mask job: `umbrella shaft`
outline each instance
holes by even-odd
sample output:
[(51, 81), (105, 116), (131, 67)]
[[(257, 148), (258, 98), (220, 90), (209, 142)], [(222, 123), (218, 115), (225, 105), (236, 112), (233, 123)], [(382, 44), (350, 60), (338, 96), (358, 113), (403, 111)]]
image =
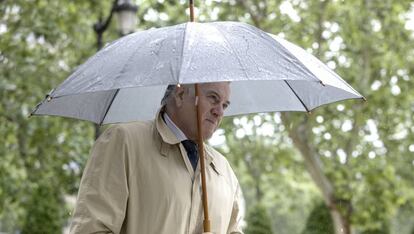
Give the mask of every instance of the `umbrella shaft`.
[(190, 22), (195, 22), (194, 15), (194, 5), (193, 0), (189, 0), (190, 17)]
[(208, 208), (208, 203), (207, 188), (206, 184), (205, 167), (205, 163), (204, 148), (202, 131), (201, 112), (200, 99), (199, 101), (200, 95), (200, 89), (199, 84), (195, 84), (195, 94), (197, 102), (196, 101), (197, 120), (198, 140), (197, 138), (198, 144), (198, 148), (201, 173), (202, 191), (202, 198), (204, 213), (204, 221), (203, 219), (204, 232), (210, 232), (210, 224)]

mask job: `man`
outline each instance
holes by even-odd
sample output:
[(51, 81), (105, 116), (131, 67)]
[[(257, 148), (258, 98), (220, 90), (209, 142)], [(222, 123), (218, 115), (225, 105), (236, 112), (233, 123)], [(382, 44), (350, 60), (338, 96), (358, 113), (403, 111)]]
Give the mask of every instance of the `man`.
[[(162, 107), (154, 121), (121, 124), (112, 126), (101, 135), (94, 146), (83, 175), (70, 233), (117, 233), (140, 234), (201, 234), (203, 229), (203, 209), (201, 199), (201, 185), (199, 160), (194, 152), (195, 147), (193, 143), (197, 137), (194, 85), (184, 85), (180, 86), (169, 86), (162, 101)], [(205, 146), (206, 160), (206, 175), (210, 217), (212, 232), (216, 234), (242, 233), (240, 226), (241, 218), (239, 209), (241, 192), (237, 179), (225, 158), (209, 146)], [(199, 102), (202, 111), (201, 116), (202, 131), (204, 139), (209, 139), (217, 128), (229, 103), (230, 88), (228, 82), (201, 84)]]

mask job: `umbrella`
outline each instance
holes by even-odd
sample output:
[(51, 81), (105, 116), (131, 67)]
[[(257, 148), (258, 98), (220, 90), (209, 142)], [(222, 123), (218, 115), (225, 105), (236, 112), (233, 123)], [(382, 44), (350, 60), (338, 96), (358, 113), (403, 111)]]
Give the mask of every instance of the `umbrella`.
[(198, 23), (190, 22), (169, 27), (147, 30), (128, 35), (108, 45), (78, 68), (71, 76), (49, 94), (33, 113), (39, 115), (55, 115), (87, 120), (100, 124), (152, 119), (167, 85), (174, 84), (187, 84), (226, 81), (231, 81), (232, 94), (231, 96), (232, 104), (226, 111), (226, 116), (250, 113), (278, 111), (309, 111), (321, 105), (346, 99), (363, 97), (329, 68), (313, 56), (297, 46), (279, 37), (264, 32), (248, 24), (237, 22)]
[[(288, 111), (302, 111), (309, 112), (318, 106), (346, 99), (364, 99), (361, 95), (324, 64), (301, 48), (281, 38), (244, 23), (236, 22), (221, 22), (201, 23), (189, 22), (173, 26), (147, 30), (128, 35), (108, 45), (80, 66), (60, 85), (49, 93), (45, 99), (35, 109), (31, 114), (38, 115), (52, 115), (63, 116), (86, 120), (101, 124), (152, 119), (159, 107), (159, 103), (167, 86), (177, 84), (191, 84), (227, 81), (231, 82), (231, 98), (232, 104), (226, 111), (225, 116), (261, 112)], [(205, 231), (209, 231), (207, 201), (207, 193), (203, 188), (203, 201), (205, 212)], [(205, 183), (203, 149), (200, 149), (203, 186)], [(204, 141), (199, 137), (199, 142)], [(204, 144), (198, 144), (201, 148)]]

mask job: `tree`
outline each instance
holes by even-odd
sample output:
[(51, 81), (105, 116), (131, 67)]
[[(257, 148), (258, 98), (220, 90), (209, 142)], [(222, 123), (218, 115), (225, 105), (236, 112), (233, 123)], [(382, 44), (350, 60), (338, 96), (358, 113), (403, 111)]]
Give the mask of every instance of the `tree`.
[(265, 206), (264, 206), (260, 204), (256, 204), (255, 206), (251, 207), (251, 209), (248, 214), (246, 219), (247, 223), (247, 227), (245, 231), (246, 234), (269, 234), (273, 233), (272, 231), (270, 219)]
[[(310, 50), (318, 57), (325, 61), (369, 99), (369, 105), (358, 102), (351, 102), (319, 108), (310, 115), (287, 113), (282, 114), (283, 122), (295, 146), (303, 156), (307, 168), (329, 207), (335, 224), (336, 233), (351, 233), (351, 224), (363, 230), (375, 226), (379, 226), (393, 215), (398, 207), (410, 199), (409, 193), (398, 192), (399, 184), (412, 183), (406, 173), (409, 169), (399, 170), (395, 168), (413, 167), (406, 160), (411, 160), (409, 145), (395, 146), (394, 136), (400, 136), (408, 140), (409, 136), (405, 134), (402, 126), (412, 126), (412, 119), (402, 110), (409, 110), (412, 94), (400, 95), (402, 90), (413, 86), (413, 82), (406, 76), (412, 72), (412, 49), (406, 47), (410, 38), (410, 32), (404, 28), (405, 21), (400, 17), (410, 6), (410, 1), (389, 1), (374, 5), (372, 1), (360, 1), (342, 2), (326, 1), (288, 2), (269, 4), (259, 1), (245, 1), (238, 2), (249, 14), (252, 23), (268, 31), (283, 32), (284, 36)], [(397, 37), (405, 43), (396, 43)], [(374, 134), (376, 139), (366, 141)], [(365, 196), (367, 191), (372, 192), (370, 196)], [(405, 165), (398, 166), (397, 160)], [(372, 208), (367, 210), (368, 203)], [(396, 109), (397, 101), (400, 106)]]
[[(315, 199), (322, 197), (329, 208), (337, 234), (342, 228), (349, 234), (352, 230), (361, 232), (385, 227), (389, 220), (396, 217), (399, 209), (414, 202), (413, 152), (414, 148), (413, 89), (414, 59), (412, 31), (405, 25), (408, 12), (414, 8), (409, 0), (371, 1), (367, 0), (337, 1), (324, 0), (288, 1), (241, 0), (237, 1), (208, 1), (196, 3), (197, 21), (232, 20), (248, 22), (274, 34), (278, 34), (303, 47), (325, 62), (368, 99), (368, 103), (349, 101), (322, 107), (309, 114), (296, 113), (253, 115), (228, 119), (220, 132), (226, 140), (221, 145), (221, 149), (229, 158), (240, 180), (248, 207), (260, 200), (264, 202), (272, 218), (271, 223), (281, 233), (299, 233), (304, 227), (298, 222), (285, 222), (290, 219), (300, 220), (307, 216)], [(91, 27), (101, 12), (106, 13), (110, 6), (110, 1), (6, 1), (0, 4), (0, 129), (3, 141), (0, 147), (0, 231), (12, 232), (31, 222), (28, 217), (29, 210), (40, 212), (41, 207), (49, 207), (44, 203), (35, 209), (30, 204), (36, 200), (37, 193), (49, 195), (54, 204), (63, 206), (62, 195), (76, 194), (80, 176), (93, 139), (93, 127), (87, 123), (59, 118), (26, 118), (31, 109), (49, 90), (57, 85), (78, 65), (95, 51), (95, 39)], [(185, 12), (186, 1), (141, 1), (139, 13), (140, 29), (169, 25), (189, 21)], [(110, 41), (118, 37), (111, 27), (104, 39)], [(58, 191), (53, 188), (56, 184), (61, 185)], [(54, 181), (48, 185), (42, 181)], [(271, 128), (271, 133), (262, 130)], [(41, 216), (48, 218), (47, 212)]]
[[(2, 135), (0, 170), (0, 231), (13, 232), (17, 230), (42, 233), (54, 233), (62, 228), (62, 222), (68, 215), (63, 199), (64, 195), (76, 192), (81, 170), (92, 142), (92, 129), (90, 124), (55, 118), (28, 118), (30, 111), (45, 95), (50, 90), (63, 80), (75, 66), (94, 50), (90, 18), (78, 16), (82, 15), (94, 15), (89, 11), (93, 2), (36, 1), (21, 1), (3, 1), (0, 5), (0, 26), (1, 30), (0, 51), (0, 131)], [(49, 220), (47, 224), (38, 220)]]
[(24, 218), (22, 229), (22, 233), (35, 234), (53, 233), (57, 233), (61, 232), (62, 228), (68, 217), (68, 214), (62, 206), (64, 203), (62, 195), (60, 191), (60, 186), (54, 183), (54, 186), (50, 186), (50, 181), (45, 182), (41, 182), (37, 184), (28, 200), (24, 206), (27, 212)]
[(231, 119), (225, 119), (219, 132), (225, 139), (220, 148), (222, 152), (229, 160), (232, 166), (235, 170), (242, 187), (248, 210), (255, 206), (254, 204), (258, 203), (267, 208), (271, 218), (273, 230), (277, 230), (277, 234), (299, 233), (303, 228), (303, 222), (291, 222), (291, 220), (305, 220), (312, 207), (311, 201), (319, 197), (317, 190), (313, 183), (309, 178), (305, 170), (301, 157), (292, 149), (292, 145), (288, 142), (289, 138), (285, 131), (284, 127), (281, 123), (280, 114), (268, 115), (263, 114), (259, 115), (254, 115), (238, 117)]
[(334, 232), (333, 224), (328, 207), (323, 203), (325, 202), (321, 202), (317, 204), (316, 204), (309, 216), (306, 222), (306, 223), (305, 227), (301, 234), (333, 234)]
[(365, 231), (361, 233), (364, 234), (389, 234), (390, 232), (389, 226), (388, 225), (384, 223), (385, 224), (383, 224), (377, 229), (371, 229), (365, 230)]

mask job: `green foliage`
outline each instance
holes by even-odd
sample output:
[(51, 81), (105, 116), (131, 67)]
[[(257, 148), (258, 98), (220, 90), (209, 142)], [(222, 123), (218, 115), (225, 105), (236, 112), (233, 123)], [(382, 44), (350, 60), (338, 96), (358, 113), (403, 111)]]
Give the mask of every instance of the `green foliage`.
[[(305, 1), (278, 1), (268, 2), (252, 0), (242, 1), (225, 1), (216, 4), (221, 8), (219, 15), (224, 19), (247, 21), (268, 31), (282, 36), (302, 46), (328, 64), (350, 84), (367, 97), (368, 102), (350, 101), (325, 106), (313, 111), (311, 116), (300, 113), (286, 113), (283, 123), (273, 121), (274, 135), (280, 138), (268, 145), (263, 145), (264, 137), (268, 140), (269, 136), (258, 137), (261, 133), (256, 132), (249, 120), (239, 126), (231, 122), (225, 130), (227, 150), (225, 146), (223, 152), (228, 154), (240, 175), (247, 199), (251, 199), (259, 186), (265, 200), (269, 193), (278, 193), (280, 183), (287, 188), (297, 185), (299, 179), (301, 188), (305, 188), (304, 178), (297, 177), (293, 180), (280, 175), (278, 168), (272, 163), (278, 155), (278, 147), (292, 148), (289, 137), (280, 137), (297, 127), (308, 140), (302, 143), (315, 150), (314, 156), (322, 161), (323, 171), (335, 189), (335, 195), (338, 199), (349, 201), (351, 209), (340, 209), (346, 217), (349, 211), (351, 226), (356, 231), (368, 230), (383, 226), (393, 218), (400, 207), (414, 202), (413, 163), (414, 120), (412, 116), (414, 93), (409, 91), (414, 87), (413, 72), (414, 52), (410, 46), (413, 42), (413, 32), (406, 28), (407, 11), (414, 9), (411, 1)], [(270, 174), (265, 170), (252, 173), (244, 168), (272, 168)], [(268, 178), (274, 178), (277, 186), (262, 188), (267, 184)], [(251, 132), (241, 137), (234, 136), (240, 129)], [(285, 167), (289, 172), (296, 169), (289, 162)], [(306, 197), (306, 201), (300, 200), (308, 208), (310, 199)], [(289, 13), (283, 10), (288, 5), (291, 9)], [(290, 199), (279, 198), (289, 203)], [(249, 143), (258, 147), (248, 147)]]
[(321, 202), (315, 206), (309, 215), (304, 229), (301, 234), (335, 234), (334, 230), (331, 216), (330, 215), (328, 207), (322, 202)]
[(226, 140), (220, 149), (227, 157), (235, 171), (241, 184), (248, 209), (251, 205), (259, 202), (267, 207), (272, 219), (272, 229), (278, 230), (278, 234), (299, 233), (303, 228), (303, 222), (291, 222), (291, 220), (305, 220), (311, 208), (311, 202), (315, 197), (319, 197), (316, 187), (310, 179), (304, 167), (302, 158), (293, 150), (281, 121), (279, 114), (270, 115), (262, 114), (225, 119), (221, 126)]
[[(411, 0), (363, 1), (325, 1), (315, 0), (301, 1), (226, 0), (222, 1), (195, 1), (198, 21), (233, 20), (251, 23), (269, 32), (280, 35), (305, 48), (327, 63), (350, 84), (367, 97), (368, 102), (348, 101), (319, 108), (308, 115), (301, 113), (288, 113), (284, 122), (279, 114), (264, 114), (225, 119), (221, 135), (226, 139), (219, 147), (234, 167), (242, 186), (248, 210), (252, 210), (252, 204), (263, 203), (271, 216), (270, 224), (279, 234), (298, 233), (304, 229), (303, 223), (312, 208), (313, 201), (321, 196), (307, 171), (302, 158), (292, 142), (289, 131), (299, 126), (323, 165), (323, 172), (333, 185), (336, 197), (351, 202), (350, 221), (353, 229), (359, 232), (371, 230), (386, 230), (391, 219), (402, 219), (397, 214), (401, 208), (414, 204), (414, 158), (413, 79), (414, 69), (413, 32), (406, 28), (407, 12), (414, 8)], [(42, 233), (54, 233), (68, 213), (62, 197), (76, 194), (81, 172), (93, 140), (93, 127), (87, 123), (52, 117), (35, 117), (28, 119), (27, 115), (49, 90), (56, 86), (78, 65), (95, 52), (95, 39), (92, 27), (101, 12), (105, 17), (112, 1), (91, 1), (5, 0), (0, 5), (0, 129), (2, 141), (0, 147), (0, 231), (11, 233), (29, 227)], [(187, 22), (189, 14), (184, 14), (187, 5), (186, 1), (144, 1), (139, 1), (139, 30)], [(108, 42), (118, 37), (113, 22), (103, 38)], [(413, 217), (412, 208), (404, 217)], [(49, 222), (51, 227), (42, 227)], [(402, 229), (394, 228), (396, 233)]]
[(245, 231), (246, 234), (269, 234), (273, 233), (272, 231), (270, 218), (267, 212), (267, 211), (266, 207), (260, 204), (256, 204), (255, 206), (251, 207), (246, 218), (247, 226), (247, 227)]
[(82, 1), (18, 1), (3, 1), (0, 5), (0, 61), (0, 130), (2, 141), (0, 148), (0, 231), (13, 233), (19, 230), (31, 233), (55, 233), (62, 228), (62, 224), (69, 212), (62, 198), (64, 195), (76, 193), (81, 171), (86, 159), (93, 138), (90, 124), (56, 118), (28, 118), (30, 111), (48, 92), (65, 78), (71, 70), (95, 50), (93, 44), (93, 32), (91, 28), (91, 19), (80, 15), (94, 15), (89, 10), (92, 4)]
[(389, 226), (387, 222), (385, 222), (377, 228), (375, 229), (369, 229), (362, 232), (362, 234), (390, 234), (390, 230)]
[(62, 194), (59, 190), (60, 187), (56, 184), (51, 184), (49, 180), (48, 183), (42, 182), (34, 188), (32, 193), (29, 199), (25, 205), (25, 208), (27, 212), (24, 221), (22, 229), (22, 234), (47, 234), (60, 233), (63, 225), (66, 221), (68, 216), (63, 206), (64, 202), (62, 198)]

